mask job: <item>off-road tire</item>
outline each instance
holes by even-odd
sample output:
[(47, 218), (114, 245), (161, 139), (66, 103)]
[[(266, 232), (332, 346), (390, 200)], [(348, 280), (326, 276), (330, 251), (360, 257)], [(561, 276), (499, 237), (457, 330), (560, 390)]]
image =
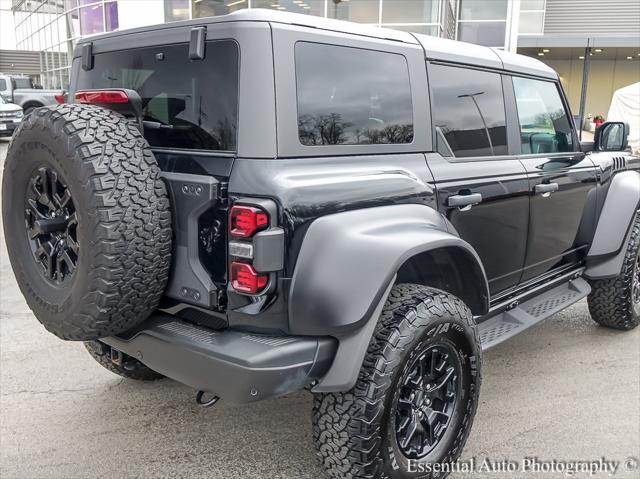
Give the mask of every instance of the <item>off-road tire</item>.
[(110, 348), (106, 345), (98, 341), (87, 341), (83, 343), (90, 355), (103, 367), (113, 373), (128, 379), (147, 381), (152, 381), (164, 378), (164, 376), (152, 370), (136, 359), (122, 353), (122, 364), (117, 364), (112, 361), (110, 354)]
[(592, 290), (588, 297), (588, 304), (591, 317), (599, 324), (606, 327), (622, 330), (632, 330), (640, 324), (640, 304), (634, 303), (633, 295), (634, 285), (634, 277), (638, 272), (636, 268), (640, 267), (638, 259), (640, 254), (640, 215), (637, 215), (632, 227), (621, 272), (616, 278), (597, 280), (591, 282)]
[(471, 313), (461, 300), (443, 291), (418, 285), (403, 284), (393, 287), (370, 342), (356, 385), (346, 393), (314, 394), (313, 419), (313, 438), (321, 462), (329, 476), (336, 479), (434, 477), (428, 473), (409, 473), (407, 459), (395, 446), (395, 432), (390, 429), (392, 404), (398, 389), (398, 381), (414, 354), (421, 354), (423, 346), (444, 341), (454, 341), (460, 348), (457, 353), (463, 367), (464, 385), (454, 428), (442, 435), (442, 443), (433, 451), (434, 455), (425, 457), (428, 462), (453, 462), (459, 457), (468, 437), (477, 408), (481, 381), (481, 350), (477, 329)]
[[(47, 330), (65, 340), (91, 340), (123, 333), (145, 320), (156, 308), (165, 288), (169, 274), (172, 238), (170, 204), (159, 168), (147, 142), (134, 124), (118, 113), (92, 105), (69, 104), (39, 108), (26, 117), (17, 130), (7, 153), (2, 186), (2, 202), (4, 229), (10, 261), (19, 286), (30, 308)], [(77, 220), (74, 232), (78, 244), (75, 269), (58, 285), (56, 276), (45, 274), (46, 266), (39, 264), (26, 228), (27, 195), (49, 181), (33, 176), (44, 170), (54, 172), (71, 195)]]

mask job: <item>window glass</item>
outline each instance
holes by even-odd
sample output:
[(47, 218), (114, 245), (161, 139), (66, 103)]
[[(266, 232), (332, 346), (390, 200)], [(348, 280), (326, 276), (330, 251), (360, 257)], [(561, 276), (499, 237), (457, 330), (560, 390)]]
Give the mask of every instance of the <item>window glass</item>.
[(212, 41), (206, 43), (206, 55), (204, 61), (190, 61), (188, 57), (188, 45), (184, 44), (135, 49), (97, 54), (94, 61), (94, 68), (88, 72), (78, 68), (77, 89), (126, 88), (137, 91), (142, 99), (145, 126), (144, 135), (152, 146), (163, 147), (216, 150), (234, 150), (236, 145), (236, 135), (238, 92), (238, 47), (233, 41)]
[(507, 14), (508, 0), (460, 0), (460, 20), (501, 20), (506, 19)]
[(520, 9), (521, 10), (544, 10), (545, 6), (545, 0), (521, 0)]
[(439, 15), (438, 1), (430, 0), (395, 0), (390, 2), (385, 0), (382, 5), (382, 23), (438, 23), (438, 13)]
[(302, 145), (373, 144), (408, 143), (413, 142), (413, 124), (411, 94), (407, 61), (402, 55), (345, 47), (303, 42), (298, 42), (295, 47), (299, 137)]
[(500, 74), (462, 68), (432, 64), (429, 69), (429, 80), (431, 87), (431, 101), (433, 120), (436, 131), (437, 150), (445, 156), (468, 157), (502, 155), (507, 154), (507, 145), (505, 111), (501, 79)]
[(555, 83), (524, 78), (513, 77), (513, 81), (520, 125), (521, 141), (523, 154), (535, 154), (573, 151), (572, 128), (557, 88)]
[(544, 25), (544, 12), (520, 12), (519, 33), (524, 34), (542, 34)]
[(247, 1), (226, 2), (223, 0), (192, 0), (192, 10), (193, 18), (198, 18), (228, 14), (240, 9), (247, 8)]
[(190, 17), (190, 0), (165, 0), (164, 5), (165, 21), (168, 22), (184, 20), (188, 20)]
[(14, 89), (29, 89), (33, 88), (33, 84), (30, 78), (20, 77), (12, 79), (13, 83)]
[[(252, 0), (251, 5), (252, 8), (263, 8), (296, 13), (307, 14), (324, 17), (324, 10), (325, 4), (324, 0), (308, 0), (304, 1), (294, 0)], [(331, 8), (332, 3), (331, 1), (329, 7)]]
[(0, 91), (4, 91), (7, 90), (7, 84), (5, 79), (0, 79)]
[(330, 0), (328, 3), (328, 17), (343, 20), (347, 20), (362, 23), (379, 23), (380, 3), (378, 0), (351, 0), (347, 2), (334, 2)]
[(492, 47), (504, 47), (506, 37), (506, 22), (459, 22), (458, 40), (473, 43), (480, 45)]

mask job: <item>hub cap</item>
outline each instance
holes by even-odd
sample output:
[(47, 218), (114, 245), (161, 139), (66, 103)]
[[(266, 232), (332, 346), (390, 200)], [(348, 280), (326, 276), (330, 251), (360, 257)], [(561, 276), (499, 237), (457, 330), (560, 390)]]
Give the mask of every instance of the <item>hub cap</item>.
[(429, 348), (414, 360), (399, 383), (401, 389), (397, 400), (395, 416), (395, 428), (397, 443), (402, 453), (408, 458), (419, 459), (430, 453), (440, 441), (450, 424), (452, 415), (456, 406), (462, 367), (455, 352), (450, 346), (438, 345)]
[(35, 259), (47, 279), (56, 283), (63, 283), (72, 277), (77, 265), (79, 249), (77, 237), (77, 216), (71, 194), (66, 185), (54, 169), (46, 167), (40, 167), (30, 178), (26, 196), (25, 221), (26, 229), (31, 249)]

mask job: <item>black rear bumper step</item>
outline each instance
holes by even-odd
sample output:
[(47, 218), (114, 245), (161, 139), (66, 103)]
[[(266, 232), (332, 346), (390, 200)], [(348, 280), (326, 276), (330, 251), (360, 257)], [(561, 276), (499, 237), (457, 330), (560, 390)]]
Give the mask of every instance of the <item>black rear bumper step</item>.
[(292, 336), (268, 336), (233, 330), (215, 331), (184, 322), (171, 316), (158, 314), (154, 316), (129, 338), (110, 337), (100, 340), (113, 348), (138, 359), (152, 369), (168, 377), (197, 389), (213, 393), (230, 401), (244, 403), (282, 395), (301, 389), (323, 376), (332, 364), (338, 342), (333, 338)]

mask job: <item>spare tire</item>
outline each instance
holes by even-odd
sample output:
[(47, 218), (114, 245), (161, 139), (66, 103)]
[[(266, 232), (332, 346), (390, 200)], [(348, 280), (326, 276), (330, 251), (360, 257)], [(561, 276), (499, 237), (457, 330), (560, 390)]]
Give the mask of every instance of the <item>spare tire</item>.
[(7, 153), (2, 183), (2, 202), (4, 229), (10, 261), (19, 286), (29, 306), (46, 329), (62, 339), (87, 341), (123, 333), (144, 321), (157, 306), (168, 280), (172, 239), (170, 205), (159, 168), (148, 144), (134, 123), (115, 112), (92, 105), (71, 104), (40, 108), (27, 117), (16, 131)]

